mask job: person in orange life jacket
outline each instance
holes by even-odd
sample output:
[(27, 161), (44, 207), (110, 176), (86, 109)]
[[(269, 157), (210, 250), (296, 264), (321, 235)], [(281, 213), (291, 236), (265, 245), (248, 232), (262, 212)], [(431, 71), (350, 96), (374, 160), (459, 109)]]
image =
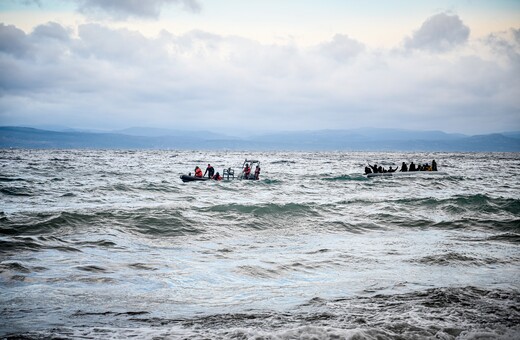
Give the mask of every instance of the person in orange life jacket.
[(219, 173), (218, 171), (213, 177), (212, 175), (212, 179), (219, 181), (223, 179), (222, 178)]
[(260, 170), (261, 170), (258, 164), (255, 169), (254, 177), (256, 181), (257, 180), (259, 179)]
[(195, 172), (195, 177), (199, 177), (202, 178), (203, 176), (202, 170), (197, 166), (196, 165)]
[(208, 178), (212, 178), (214, 174), (214, 169), (209, 163), (208, 165), (205, 172), (204, 173), (203, 178), (208, 172)]
[(244, 176), (247, 180), (248, 179), (251, 171), (251, 167), (250, 169), (249, 164), (246, 163), (245, 167), (243, 171), (244, 172)]

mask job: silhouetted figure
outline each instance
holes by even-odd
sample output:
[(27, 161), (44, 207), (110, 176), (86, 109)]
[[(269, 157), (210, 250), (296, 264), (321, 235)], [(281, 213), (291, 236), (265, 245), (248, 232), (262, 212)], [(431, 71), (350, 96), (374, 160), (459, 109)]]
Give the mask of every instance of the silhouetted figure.
[(437, 164), (435, 160), (433, 160), (432, 163), (432, 171), (438, 171), (437, 168)]
[(405, 162), (402, 162), (401, 169), (400, 171), (403, 172), (407, 172), (408, 170), (408, 168)]
[(209, 163), (208, 165), (205, 172), (204, 173), (203, 178), (208, 172), (208, 178), (212, 178), (214, 174), (214, 169)]
[(413, 160), (410, 164), (409, 169), (409, 171), (417, 171), (415, 164), (414, 165)]

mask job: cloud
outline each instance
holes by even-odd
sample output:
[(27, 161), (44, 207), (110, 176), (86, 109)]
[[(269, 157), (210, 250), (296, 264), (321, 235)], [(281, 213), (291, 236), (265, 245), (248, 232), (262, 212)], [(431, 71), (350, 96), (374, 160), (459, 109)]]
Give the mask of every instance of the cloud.
[(351, 38), (347, 35), (341, 34), (336, 34), (330, 42), (323, 43), (318, 46), (318, 51), (334, 59), (339, 62), (343, 62), (347, 60), (356, 56), (365, 50), (365, 45)]
[[(516, 57), (519, 47), (514, 30), (504, 33), (496, 33), (483, 40), (467, 40), (464, 47), (443, 52), (425, 50), (421, 53), (399, 53), (384, 49), (372, 50), (345, 34), (338, 34), (314, 46), (302, 47), (293, 43), (267, 44), (237, 36), (227, 36), (201, 31), (193, 31), (178, 35), (165, 31), (154, 37), (148, 37), (136, 31), (112, 28), (102, 24), (83, 24), (72, 30), (53, 22), (36, 27), (29, 35), (13, 26), (0, 25), (0, 124), (56, 124), (90, 128), (122, 128), (130, 126), (150, 126), (228, 131), (241, 130), (350, 128), (363, 126), (434, 129), (472, 133), (520, 129), (518, 118), (520, 83), (517, 76), (520, 68)], [(502, 53), (507, 48), (511, 54)]]
[(197, 0), (118, 0), (112, 0), (108, 1), (104, 0), (75, 0), (78, 4), (78, 10), (82, 13), (91, 16), (107, 16), (114, 19), (121, 20), (125, 20), (131, 17), (137, 18), (154, 19), (158, 18), (163, 7), (169, 5), (180, 5), (187, 10), (194, 12), (200, 11), (201, 7)]
[(439, 13), (427, 19), (418, 30), (413, 33), (412, 37), (406, 38), (404, 42), (405, 48), (410, 49), (426, 50), (433, 52), (443, 52), (448, 51), (459, 45), (466, 43), (470, 34), (470, 30), (457, 15), (449, 15), (445, 13)]
[(30, 48), (29, 44), (26, 40), (26, 33), (12, 25), (5, 25), (2, 23), (0, 23), (0, 52), (6, 53), (11, 55), (20, 57), (26, 54)]

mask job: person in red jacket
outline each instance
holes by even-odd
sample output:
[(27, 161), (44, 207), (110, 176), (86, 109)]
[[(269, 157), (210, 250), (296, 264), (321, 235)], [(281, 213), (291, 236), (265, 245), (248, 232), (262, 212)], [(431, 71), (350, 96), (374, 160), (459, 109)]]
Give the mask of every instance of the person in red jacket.
[(203, 176), (202, 170), (197, 166), (196, 165), (195, 172), (195, 177), (199, 177), (202, 178)]
[(249, 164), (246, 163), (244, 170), (243, 168), (244, 178), (248, 179), (251, 171), (251, 167), (250, 169)]
[(222, 180), (222, 178), (219, 173), (218, 171), (212, 178), (213, 179), (218, 181)]

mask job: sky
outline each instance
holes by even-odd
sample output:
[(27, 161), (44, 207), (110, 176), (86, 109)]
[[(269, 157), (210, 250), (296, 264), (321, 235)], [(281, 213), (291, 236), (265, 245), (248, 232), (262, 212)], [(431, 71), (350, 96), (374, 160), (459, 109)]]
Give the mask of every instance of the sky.
[(323, 0), (0, 0), (0, 125), (35, 126), (63, 126), (80, 129), (114, 130), (137, 126), (242, 134), (263, 132), (374, 127), (479, 134), (520, 130), (520, 0), (446, 0), (426, 1), (404, 0), (385, 1)]

